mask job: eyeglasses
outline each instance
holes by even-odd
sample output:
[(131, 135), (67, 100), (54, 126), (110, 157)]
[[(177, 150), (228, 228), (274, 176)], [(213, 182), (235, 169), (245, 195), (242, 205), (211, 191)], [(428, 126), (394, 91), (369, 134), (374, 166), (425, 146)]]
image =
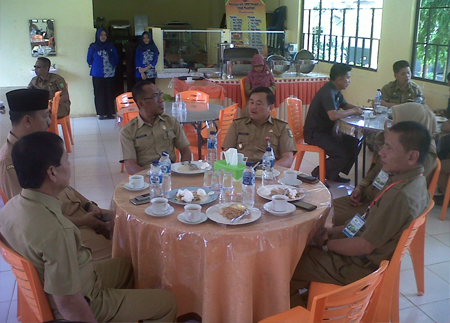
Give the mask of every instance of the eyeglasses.
[(163, 98), (164, 93), (161, 91), (158, 93), (156, 93), (151, 96), (152, 97), (147, 98), (143, 98), (144, 102), (146, 100), (151, 100), (151, 99), (155, 100), (159, 100), (162, 96)]

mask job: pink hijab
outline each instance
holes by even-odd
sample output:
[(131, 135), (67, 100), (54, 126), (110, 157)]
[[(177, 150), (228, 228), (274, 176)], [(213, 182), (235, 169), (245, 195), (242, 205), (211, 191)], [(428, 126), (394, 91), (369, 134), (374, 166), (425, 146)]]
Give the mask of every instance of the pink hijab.
[(252, 59), (252, 66), (259, 65), (263, 65), (263, 69), (260, 73), (255, 71), (254, 68), (247, 74), (246, 81), (250, 84), (252, 89), (263, 86), (264, 87), (268, 87), (275, 82), (273, 75), (266, 64), (264, 57), (260, 54), (255, 54)]

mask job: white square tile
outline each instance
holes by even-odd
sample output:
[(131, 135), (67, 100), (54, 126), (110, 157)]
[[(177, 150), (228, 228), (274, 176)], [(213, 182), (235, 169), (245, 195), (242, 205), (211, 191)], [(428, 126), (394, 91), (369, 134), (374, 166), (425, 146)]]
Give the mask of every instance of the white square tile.
[(417, 296), (417, 288), (415, 282), (414, 273), (413, 269), (403, 271), (401, 276), (400, 283), (400, 292), (412, 302), (416, 306), (430, 303), (443, 300), (448, 299), (450, 295), (450, 284), (437, 275), (427, 268), (425, 268), (425, 294), (421, 296)]
[(400, 293), (399, 298), (399, 309), (401, 310), (406, 308), (415, 307), (415, 306), (412, 302), (408, 300), (408, 298), (404, 296), (404, 295)]
[(434, 237), (434, 238), (440, 241), (446, 245), (450, 247), (450, 233), (443, 233), (445, 234), (440, 234), (432, 236)]
[(12, 301), (10, 305), (10, 307), (7, 321), (5, 322), (10, 323), (20, 323), (17, 319), (17, 301)]
[(0, 272), (0, 302), (10, 301), (12, 299), (14, 290), (15, 281), (15, 277), (12, 271), (3, 271), (5, 272)]
[(406, 253), (403, 258), (401, 264), (401, 271), (402, 271), (414, 268), (413, 267), (411, 257), (409, 253)]
[(448, 262), (444, 262), (431, 265), (427, 266), (426, 267), (440, 277), (449, 283), (450, 283), (450, 261), (446, 261)]
[(439, 263), (450, 260), (450, 247), (446, 245), (442, 242), (438, 240), (431, 236), (427, 236), (425, 239), (425, 265), (436, 264), (434, 263)]
[(430, 317), (436, 322), (450, 322), (450, 298), (445, 300), (444, 300), (424, 305), (419, 306), (420, 310), (421, 310)]
[(114, 189), (112, 186), (111, 187), (93, 188), (83, 188), (79, 189), (79, 192), (86, 197), (95, 201), (104, 200), (111, 200), (113, 195)]
[(3, 257), (0, 256), (0, 272), (5, 271), (11, 271), (11, 268), (9, 264), (4, 261)]
[(0, 322), (6, 322), (7, 320), (8, 315), (10, 306), (10, 300), (4, 302), (0, 302)]
[(83, 188), (91, 188), (112, 187), (113, 183), (112, 178), (110, 174), (97, 174), (99, 175), (91, 176), (79, 176), (75, 177), (75, 186), (74, 186), (77, 190)]
[(427, 219), (426, 230), (427, 233), (431, 235), (435, 235), (439, 234), (448, 233), (450, 232), (450, 221), (441, 221), (439, 220), (440, 214), (436, 214), (433, 209), (430, 213)]
[(427, 323), (434, 322), (433, 320), (417, 307), (411, 307), (413, 308), (408, 308), (400, 310), (399, 314), (400, 318), (400, 322), (413, 323)]

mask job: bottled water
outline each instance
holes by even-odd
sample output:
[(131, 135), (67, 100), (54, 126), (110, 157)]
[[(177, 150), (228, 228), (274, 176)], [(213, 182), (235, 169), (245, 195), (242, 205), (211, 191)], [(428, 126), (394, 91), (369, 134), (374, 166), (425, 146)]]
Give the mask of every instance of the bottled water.
[(269, 145), (267, 148), (266, 146), (266, 151), (263, 156), (262, 161), (263, 170), (262, 179), (262, 184), (263, 186), (270, 185), (274, 184), (274, 176), (273, 172), (274, 162), (275, 159), (273, 155), (273, 151), (271, 147)]
[(374, 105), (373, 107), (376, 112), (378, 108), (379, 108), (381, 104), (382, 94), (380, 89), (377, 89), (377, 91), (374, 98)]
[(243, 173), (242, 190), (242, 198), (243, 204), (247, 206), (248, 207), (253, 207), (255, 200), (255, 172), (252, 167), (254, 163), (250, 162), (246, 162), (246, 167)]
[(149, 180), (150, 186), (150, 198), (161, 197), (162, 195), (162, 174), (160, 169), (159, 162), (160, 161), (157, 160), (153, 161), (150, 170)]
[(207, 159), (206, 161), (212, 166), (210, 167), (214, 167), (214, 164), (217, 159), (217, 140), (216, 133), (215, 131), (211, 131), (209, 136), (207, 140), (207, 147), (208, 151), (207, 155)]
[(171, 183), (171, 163), (170, 156), (168, 152), (164, 151), (159, 161), (159, 163), (162, 175), (162, 192), (164, 196), (164, 197), (168, 197), (169, 192), (172, 190)]

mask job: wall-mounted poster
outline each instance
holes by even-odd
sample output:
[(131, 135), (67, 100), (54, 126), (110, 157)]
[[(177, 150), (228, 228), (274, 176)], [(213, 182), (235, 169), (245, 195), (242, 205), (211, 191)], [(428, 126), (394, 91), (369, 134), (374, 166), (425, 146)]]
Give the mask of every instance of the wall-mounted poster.
[[(265, 2), (262, 0), (252, 0), (248, 1), (238, 0), (227, 0), (226, 3), (227, 27), (232, 31), (266, 31), (266, 11)], [(231, 42), (237, 46), (252, 47), (257, 48), (259, 52), (263, 54), (267, 52), (266, 41), (266, 34), (254, 33), (231, 32)]]

